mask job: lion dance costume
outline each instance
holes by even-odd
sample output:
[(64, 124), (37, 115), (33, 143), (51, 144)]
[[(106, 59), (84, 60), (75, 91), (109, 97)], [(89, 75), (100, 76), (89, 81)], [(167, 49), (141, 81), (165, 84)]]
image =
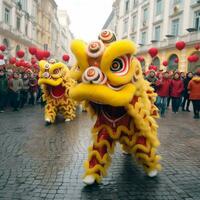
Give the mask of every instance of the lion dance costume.
[(75, 85), (75, 80), (71, 79), (69, 75), (69, 70), (66, 65), (60, 62), (56, 62), (53, 58), (48, 62), (43, 60), (39, 62), (40, 69), (39, 76), (38, 84), (43, 86), (42, 87), (43, 95), (43, 100), (46, 101), (45, 112), (45, 120), (47, 124), (52, 123), (55, 121), (56, 116), (58, 112), (62, 113), (65, 119), (65, 121), (69, 121), (75, 118), (75, 113), (76, 105), (75, 101), (70, 98), (69, 97), (69, 89), (73, 86)]
[(156, 95), (148, 82), (144, 80), (140, 64), (138, 60), (133, 56), (136, 52), (136, 46), (132, 41), (126, 40), (122, 40), (116, 41), (115, 34), (107, 30), (103, 30), (99, 36), (99, 40), (87, 44), (80, 40), (73, 40), (71, 47), (72, 51), (77, 59), (77, 65), (79, 70), (76, 70), (76, 77), (79, 83), (70, 90), (70, 96), (77, 101), (85, 101), (87, 109), (92, 115), (96, 115), (97, 119), (92, 131), (93, 144), (89, 148), (88, 160), (84, 164), (86, 171), (83, 181), (87, 184), (99, 183), (106, 173), (111, 161), (111, 154), (113, 153), (116, 142), (120, 142), (122, 149), (126, 152), (135, 156), (146, 172), (151, 177), (156, 176), (161, 167), (159, 163), (160, 157), (156, 154), (156, 150), (159, 145), (159, 141), (157, 137), (157, 125), (155, 120), (158, 116), (158, 110), (154, 104)]

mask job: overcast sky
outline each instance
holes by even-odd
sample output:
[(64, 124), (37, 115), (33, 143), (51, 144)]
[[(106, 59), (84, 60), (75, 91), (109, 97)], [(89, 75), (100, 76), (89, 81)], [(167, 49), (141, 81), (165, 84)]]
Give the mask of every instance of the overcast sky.
[(59, 10), (60, 9), (64, 9), (68, 12), (71, 22), (70, 28), (75, 37), (76, 38), (80, 38), (85, 40), (88, 41), (96, 39), (99, 33), (110, 13), (112, 9), (112, 4), (113, 0), (55, 0), (58, 5)]

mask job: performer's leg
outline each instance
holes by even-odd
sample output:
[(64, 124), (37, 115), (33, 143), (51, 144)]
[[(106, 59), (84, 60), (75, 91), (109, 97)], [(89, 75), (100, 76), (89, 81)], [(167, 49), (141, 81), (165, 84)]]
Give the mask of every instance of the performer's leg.
[(150, 140), (143, 136), (137, 136), (136, 142), (134, 146), (132, 147), (132, 151), (139, 163), (143, 165), (145, 171), (148, 175), (148, 176), (152, 177), (156, 176), (158, 171), (161, 169), (161, 165), (159, 164), (160, 156), (159, 157), (156, 153), (156, 147), (153, 147)]
[(112, 138), (111, 139), (109, 135), (106, 130), (107, 129), (102, 129), (97, 135), (94, 139), (93, 145), (88, 148), (89, 152), (88, 159), (85, 163), (84, 165), (86, 170), (84, 177), (83, 182), (89, 185), (94, 183), (95, 181), (99, 183), (101, 180), (102, 176), (106, 176), (107, 168), (109, 167), (111, 160), (110, 154), (113, 153), (114, 149), (115, 143)]
[(63, 115), (65, 119), (65, 121), (70, 121), (74, 119), (76, 115), (75, 113), (76, 107), (75, 103), (71, 100), (67, 100), (67, 103), (63, 105), (59, 106), (61, 107), (59, 108)]
[(52, 105), (47, 102), (46, 106), (45, 107), (45, 121), (48, 123), (52, 123), (56, 120), (55, 119), (57, 112), (57, 108), (56, 107)]

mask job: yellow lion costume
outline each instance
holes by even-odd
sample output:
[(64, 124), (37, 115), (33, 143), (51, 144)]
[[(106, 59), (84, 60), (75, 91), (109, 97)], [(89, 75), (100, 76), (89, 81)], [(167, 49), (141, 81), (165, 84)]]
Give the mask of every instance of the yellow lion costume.
[(70, 98), (69, 97), (69, 89), (75, 85), (75, 80), (71, 79), (69, 75), (69, 70), (66, 65), (60, 62), (56, 62), (53, 58), (48, 62), (43, 60), (39, 62), (40, 69), (39, 76), (38, 84), (43, 86), (42, 87), (43, 95), (43, 100), (46, 101), (45, 112), (45, 120), (47, 124), (53, 123), (55, 120), (57, 113), (60, 112), (62, 113), (65, 119), (65, 121), (69, 121), (75, 118), (75, 115), (76, 105), (75, 101)]
[(154, 118), (158, 118), (158, 110), (154, 104), (156, 96), (148, 82), (144, 80), (140, 64), (137, 59), (133, 56), (136, 52), (136, 46), (132, 41), (126, 40), (121, 40), (117, 41), (114, 33), (105, 29), (99, 36), (99, 40), (87, 44), (80, 40), (74, 40), (71, 45), (72, 51), (76, 57), (77, 61), (77, 67), (73, 74), (80, 83), (70, 90), (70, 96), (77, 101), (85, 101), (88, 111), (97, 117), (96, 122), (92, 130), (93, 143), (89, 148), (88, 160), (84, 164), (86, 171), (83, 181), (87, 184), (100, 183), (102, 176), (106, 175), (107, 169), (110, 164), (111, 160), (110, 154), (113, 153), (116, 142), (120, 142), (124, 151), (135, 156), (139, 163), (143, 165), (145, 172), (151, 177), (156, 176), (161, 167), (159, 163), (160, 157), (156, 154), (156, 150), (159, 145), (159, 141), (157, 137), (157, 124)]

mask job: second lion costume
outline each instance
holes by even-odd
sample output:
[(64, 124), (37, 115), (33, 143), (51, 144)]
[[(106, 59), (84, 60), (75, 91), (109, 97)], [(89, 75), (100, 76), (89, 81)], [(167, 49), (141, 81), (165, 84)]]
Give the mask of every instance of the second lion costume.
[(40, 69), (39, 76), (38, 84), (42, 86), (43, 96), (43, 100), (46, 101), (45, 112), (45, 119), (46, 123), (53, 123), (55, 120), (56, 116), (58, 112), (62, 113), (65, 119), (65, 121), (69, 121), (75, 118), (75, 113), (76, 105), (75, 101), (70, 98), (69, 97), (69, 89), (73, 86), (75, 85), (75, 81), (69, 76), (69, 70), (66, 65), (60, 62), (56, 62), (56, 60), (52, 59), (48, 62), (44, 60), (43, 60), (39, 62)]
[(89, 153), (88, 158), (84, 165), (86, 170), (83, 181), (87, 184), (99, 183), (106, 174), (111, 161), (111, 155), (114, 151), (115, 146), (117, 141), (121, 144), (124, 151), (133, 155), (143, 167), (148, 176), (152, 177), (156, 176), (161, 167), (159, 163), (160, 158), (155, 151), (159, 145), (159, 141), (157, 137), (157, 124), (155, 120), (158, 116), (158, 110), (154, 104), (156, 95), (148, 82), (144, 80), (140, 64), (135, 56), (136, 52), (136, 46), (132, 41), (126, 40), (121, 40), (117, 41), (114, 33), (105, 29), (99, 36), (99, 40), (87, 44), (80, 40), (73, 40), (71, 47), (72, 51), (76, 57), (77, 61), (77, 67), (75, 73), (79, 84), (74, 87), (70, 90), (70, 96), (77, 101), (85, 101), (88, 110), (97, 117), (96, 123), (92, 129), (93, 142), (89, 149)]

